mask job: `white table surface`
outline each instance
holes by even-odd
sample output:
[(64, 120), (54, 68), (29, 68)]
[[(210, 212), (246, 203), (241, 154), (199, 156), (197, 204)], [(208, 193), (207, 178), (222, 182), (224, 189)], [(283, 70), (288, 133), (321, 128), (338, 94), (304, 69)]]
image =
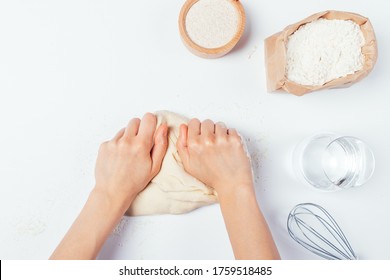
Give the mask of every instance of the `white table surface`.
[[(271, 228), (282, 257), (286, 259), (314, 259), (318, 258), (293, 242), (286, 230), (286, 218), (292, 207), (301, 202), (313, 202), (324, 206), (339, 223), (361, 259), (390, 259), (390, 188), (389, 184), (390, 148), (389, 74), (390, 52), (388, 1), (342, 1), (332, 0), (322, 1), (242, 0), (247, 14), (246, 33), (232, 53), (218, 60), (205, 60), (189, 54), (179, 38), (177, 19), (184, 0), (166, 1), (155, 0), (139, 1), (91, 1), (81, 0), (59, 1), (42, 0), (8, 1), (0, 1), (0, 228), (0, 259), (46, 259), (59, 242), (81, 209), (94, 183), (94, 165), (99, 144), (110, 138), (134, 116), (142, 116), (143, 112), (163, 109), (202, 119), (209, 118), (222, 121), (242, 132), (248, 140), (254, 163), (258, 200)], [(314, 13), (329, 9), (357, 12), (370, 18), (375, 29), (379, 46), (379, 60), (373, 72), (364, 80), (347, 89), (329, 90), (298, 97), (285, 93), (266, 93), (263, 48), (263, 40), (288, 25)], [(232, 259), (233, 255), (218, 205), (214, 205), (180, 216), (165, 215), (161, 216), (126, 218), (107, 241), (99, 257), (105, 259)], [(291, 175), (290, 152), (297, 143), (308, 136), (325, 130), (361, 138), (370, 145), (376, 155), (376, 168), (373, 178), (364, 186), (355, 190), (333, 193), (319, 193), (302, 185)]]

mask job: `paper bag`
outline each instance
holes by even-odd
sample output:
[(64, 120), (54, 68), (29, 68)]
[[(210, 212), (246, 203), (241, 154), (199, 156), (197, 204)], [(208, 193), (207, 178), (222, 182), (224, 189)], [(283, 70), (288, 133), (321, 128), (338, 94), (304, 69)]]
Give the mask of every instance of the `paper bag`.
[[(315, 14), (297, 23), (287, 26), (284, 30), (269, 37), (265, 41), (265, 58), (267, 81), (267, 90), (270, 92), (275, 91), (280, 89), (299, 96), (314, 91), (327, 88), (347, 87), (359, 81), (368, 75), (375, 65), (377, 58), (377, 44), (374, 31), (369, 19), (358, 14), (338, 11), (327, 11)], [(364, 56), (364, 64), (362, 69), (352, 74), (329, 81), (323, 85), (315, 86), (310, 86), (298, 84), (287, 79), (286, 70), (287, 59), (286, 58), (286, 46), (289, 36), (293, 34), (300, 26), (320, 18), (328, 19), (351, 20), (360, 25), (361, 30), (365, 39), (365, 43), (362, 48), (362, 52)]]

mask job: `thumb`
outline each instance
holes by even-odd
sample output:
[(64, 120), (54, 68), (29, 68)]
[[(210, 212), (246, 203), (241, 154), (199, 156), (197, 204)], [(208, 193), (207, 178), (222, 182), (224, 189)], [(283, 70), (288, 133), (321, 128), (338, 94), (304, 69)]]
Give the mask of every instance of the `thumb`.
[(184, 165), (186, 163), (188, 159), (187, 140), (188, 130), (188, 126), (184, 124), (183, 123), (180, 127), (179, 136), (177, 140), (176, 147), (179, 155)]
[(168, 128), (166, 124), (162, 124), (157, 130), (155, 134), (154, 145), (151, 153), (152, 163), (152, 172), (153, 176), (157, 175), (161, 168), (162, 162), (167, 150), (168, 146), (168, 138), (167, 136), (168, 132)]

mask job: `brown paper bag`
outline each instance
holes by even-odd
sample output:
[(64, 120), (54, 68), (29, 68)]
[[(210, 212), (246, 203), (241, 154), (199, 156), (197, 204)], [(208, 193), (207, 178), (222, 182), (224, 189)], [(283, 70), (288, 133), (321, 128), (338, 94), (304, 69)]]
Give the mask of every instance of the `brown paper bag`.
[[(359, 81), (368, 75), (375, 65), (377, 58), (377, 44), (374, 31), (369, 19), (358, 14), (338, 11), (327, 11), (315, 14), (297, 23), (287, 26), (284, 30), (269, 37), (265, 41), (265, 58), (267, 81), (267, 90), (270, 92), (281, 89), (293, 94), (300, 96), (313, 91), (328, 88), (347, 87)], [(298, 84), (287, 79), (286, 74), (286, 46), (289, 36), (295, 32), (300, 26), (320, 18), (347, 20), (351, 20), (359, 25), (365, 38), (365, 44), (362, 48), (362, 52), (365, 58), (365, 61), (362, 69), (350, 75), (332, 80), (320, 86), (309, 86)]]

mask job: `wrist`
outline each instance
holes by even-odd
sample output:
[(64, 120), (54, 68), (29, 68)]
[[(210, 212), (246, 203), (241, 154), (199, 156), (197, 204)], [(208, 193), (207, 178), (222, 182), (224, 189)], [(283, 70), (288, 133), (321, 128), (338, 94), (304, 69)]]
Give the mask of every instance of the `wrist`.
[(117, 193), (113, 193), (109, 191), (104, 188), (98, 186), (94, 186), (96, 187), (91, 191), (90, 195), (90, 199), (100, 201), (103, 205), (107, 205), (107, 207), (115, 211), (123, 212), (122, 216), (124, 213), (132, 203), (136, 196), (136, 194), (130, 193), (125, 194)]
[(232, 190), (221, 193), (221, 195), (218, 194), (218, 197), (222, 214), (225, 220), (228, 219), (234, 219), (249, 215), (249, 213), (253, 214), (257, 213), (261, 213), (260, 207), (259, 207), (253, 185), (241, 185)]
[(220, 202), (221, 203), (235, 201), (248, 201), (255, 199), (255, 195), (253, 183), (242, 183), (240, 184), (225, 184), (224, 186), (220, 186), (217, 190), (218, 198)]

